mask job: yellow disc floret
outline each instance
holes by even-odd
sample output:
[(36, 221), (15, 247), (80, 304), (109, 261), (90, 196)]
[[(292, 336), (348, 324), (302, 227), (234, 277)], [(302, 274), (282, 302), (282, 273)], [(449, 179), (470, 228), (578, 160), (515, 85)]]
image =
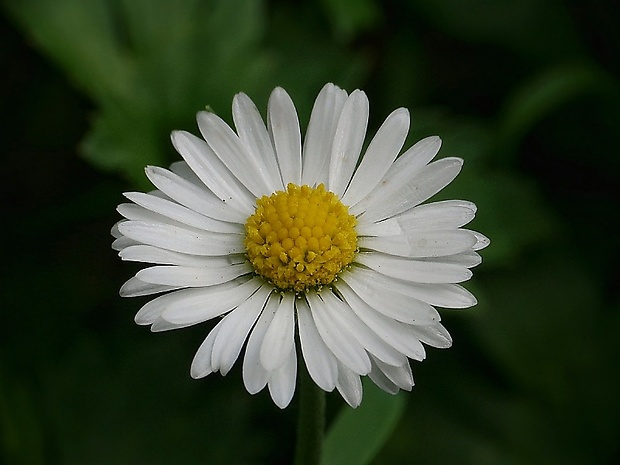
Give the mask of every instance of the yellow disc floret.
[(278, 191), (268, 197), (264, 196), (256, 201), (256, 212), (247, 219), (245, 245), (249, 259), (257, 273), (282, 290), (302, 292), (310, 288), (319, 288), (332, 282), (340, 272), (352, 262), (357, 246), (357, 236), (355, 230), (356, 218), (348, 213), (348, 208), (342, 204), (336, 195), (326, 190), (323, 184), (313, 188), (306, 185), (300, 186), (290, 183), (285, 191)]

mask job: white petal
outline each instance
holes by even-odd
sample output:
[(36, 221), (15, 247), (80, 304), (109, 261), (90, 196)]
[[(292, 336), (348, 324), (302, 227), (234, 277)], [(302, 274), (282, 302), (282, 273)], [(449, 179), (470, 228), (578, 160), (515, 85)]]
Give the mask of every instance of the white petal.
[(296, 382), (297, 368), (297, 358), (295, 348), (293, 347), (288, 356), (284, 364), (274, 371), (271, 374), (268, 384), (270, 394), (274, 402), (279, 408), (283, 409), (288, 406), (292, 399), (294, 394)]
[(192, 288), (174, 292), (160, 297), (146, 304), (162, 308), (161, 316), (171, 323), (180, 324), (196, 324), (218, 316), (231, 310), (239, 305), (253, 294), (262, 284), (261, 279), (255, 278), (241, 284), (237, 281), (222, 284), (205, 288)]
[(255, 158), (261, 161), (268, 175), (275, 190), (284, 190), (284, 186), (280, 172), (272, 143), (265, 125), (256, 106), (248, 96), (243, 93), (239, 93), (234, 97), (233, 104), (233, 118), (239, 137), (245, 144)]
[(416, 206), (408, 211), (377, 223), (360, 220), (356, 228), (359, 235), (377, 236), (388, 235), (398, 235), (411, 230), (437, 230), (456, 229), (470, 222), (475, 217), (476, 205), (470, 202), (458, 200), (448, 200)]
[(369, 206), (377, 204), (384, 204), (383, 199), (394, 196), (395, 192), (404, 195), (408, 195), (408, 191), (404, 187), (414, 179), (414, 178), (439, 151), (441, 144), (441, 138), (434, 136), (423, 139), (418, 142), (397, 159), (389, 168), (387, 172), (378, 185), (365, 197), (359, 202), (351, 207), (351, 213), (357, 216), (367, 210)]
[(341, 113), (335, 135), (330, 159), (328, 189), (341, 198), (350, 181), (360, 156), (361, 150), (364, 140), (368, 121), (369, 107), (368, 99), (363, 91), (355, 90), (348, 98)]
[(120, 251), (124, 250), (125, 248), (139, 244), (139, 242), (127, 237), (123, 236), (119, 238), (114, 240), (111, 246), (113, 250)]
[(378, 220), (385, 219), (405, 211), (427, 200), (448, 185), (459, 174), (464, 160), (457, 158), (445, 158), (434, 162), (423, 168), (413, 176), (407, 179), (403, 178), (397, 179), (390, 185), (381, 184), (381, 189), (376, 189), (377, 194), (373, 202), (365, 207), (366, 220)]
[[(139, 325), (152, 325), (160, 316), (163, 309), (161, 306), (155, 305), (149, 305), (150, 303), (149, 301), (147, 304), (143, 305), (137, 313), (134, 318), (135, 323)], [(136, 281), (140, 281), (136, 279)]]
[(387, 378), (385, 374), (379, 369), (371, 358), (372, 368), (368, 375), (368, 376), (379, 388), (388, 393), (393, 395), (397, 394), (400, 390), (400, 388)]
[[(133, 203), (124, 203), (117, 206), (117, 211), (125, 218), (129, 220), (146, 222), (149, 223), (163, 223), (181, 227), (186, 227), (186, 225), (149, 210), (143, 207)], [(119, 228), (123, 222), (118, 223)]]
[(349, 285), (354, 292), (371, 307), (386, 316), (405, 323), (412, 324), (428, 324), (440, 320), (440, 316), (436, 309), (427, 303), (413, 298), (409, 295), (403, 294), (393, 289), (388, 290), (379, 285), (374, 281), (368, 278), (370, 274), (356, 273), (359, 270), (355, 269), (350, 272), (345, 272), (341, 274), (340, 279)]
[(200, 346), (193, 359), (190, 370), (190, 374), (192, 378), (197, 379), (202, 378), (210, 374), (214, 371), (211, 364), (213, 345), (223, 322), (221, 320), (211, 331)]
[(292, 183), (299, 185), (301, 180), (301, 136), (297, 112), (291, 99), (284, 89), (277, 87), (271, 94), (268, 103), (268, 127), (275, 150), (284, 185)]
[(451, 229), (442, 231), (424, 230), (411, 230), (403, 235), (393, 236), (367, 237), (360, 237), (358, 241), (358, 247), (398, 256), (412, 258), (435, 257), (443, 257), (460, 253), (472, 248), (477, 242), (476, 237), (468, 231), (459, 229)]
[(126, 236), (138, 242), (176, 252), (199, 255), (225, 255), (243, 253), (245, 249), (243, 235), (209, 232), (187, 227), (186, 228), (162, 223), (149, 223), (141, 221), (127, 221), (119, 224), (119, 230)]
[(313, 107), (304, 142), (303, 153), (303, 161), (302, 184), (313, 186), (322, 183), (327, 185), (329, 173), (329, 160), (336, 130), (342, 109), (347, 98), (347, 93), (333, 84), (326, 84), (318, 95)]
[(174, 330), (187, 327), (193, 325), (190, 323), (185, 323), (181, 324), (171, 323), (163, 319), (160, 314), (153, 323), (150, 328), (151, 332), (162, 332), (167, 331)]
[(412, 330), (415, 335), (424, 343), (433, 347), (440, 348), (449, 348), (452, 344), (452, 338), (444, 326), (438, 323), (434, 325), (424, 326), (415, 326)]
[(272, 290), (269, 286), (263, 286), (255, 293), (245, 300), (235, 309), (225, 316), (222, 322), (220, 330), (213, 347), (212, 358), (212, 369), (220, 371), (222, 375), (226, 375), (230, 370), (240, 354), (241, 349), (251, 329), (258, 318)]
[(238, 223), (226, 222), (218, 220), (205, 216), (175, 202), (169, 201), (153, 195), (136, 192), (124, 193), (128, 199), (149, 210), (189, 226), (209, 231), (227, 233), (234, 233), (238, 234), (243, 233), (243, 226)]
[(324, 390), (330, 392), (335, 388), (337, 377), (337, 365), (335, 357), (325, 344), (318, 331), (314, 322), (310, 308), (304, 298), (296, 301), (298, 320), (298, 327), (303, 357), (309, 374), (316, 384)]
[(349, 328), (338, 323), (335, 318), (336, 312), (323, 301), (319, 295), (312, 293), (306, 295), (315, 322), (320, 335), (327, 346), (333, 353), (338, 360), (358, 374), (366, 374), (371, 370), (370, 361), (368, 355), (363, 347), (352, 334)]
[(118, 253), (123, 260), (166, 265), (174, 265), (192, 267), (215, 267), (228, 266), (245, 262), (246, 260), (243, 255), (209, 256), (200, 256), (185, 254), (175, 252), (148, 245), (140, 244), (138, 245), (128, 246)]
[(463, 287), (457, 284), (428, 284), (408, 283), (410, 286), (410, 292), (418, 298), (427, 302), (433, 305), (448, 308), (460, 309), (469, 308), (477, 304), (477, 300), (473, 294)]
[(169, 167), (170, 171), (179, 176), (185, 180), (190, 182), (197, 186), (201, 189), (207, 191), (209, 195), (221, 202), (205, 185), (187, 163), (185, 160), (181, 159), (172, 163)]
[(190, 181), (170, 171), (158, 167), (148, 166), (145, 170), (147, 176), (152, 183), (169, 197), (179, 203), (203, 215), (216, 219), (244, 224), (247, 214), (231, 207), (230, 203), (224, 202), (204, 186), (201, 187)]
[[(119, 292), (122, 297), (131, 297), (144, 296), (178, 289), (182, 286), (171, 286), (156, 284), (145, 282), (136, 277), (133, 277), (124, 283)], [(143, 323), (147, 325), (151, 323)]]
[(198, 113), (197, 118), (199, 128), (204, 138), (220, 160), (245, 187), (257, 197), (275, 192), (275, 186), (261, 159), (257, 157), (252, 157), (246, 147), (230, 127), (218, 116), (213, 113), (204, 111)]
[(145, 282), (156, 284), (171, 286), (192, 287), (200, 287), (217, 285), (234, 279), (245, 274), (253, 272), (253, 267), (247, 262), (238, 264), (216, 267), (196, 267), (174, 266), (156, 266), (147, 268), (140, 271), (136, 274), (137, 278)]
[(352, 408), (356, 408), (361, 404), (363, 393), (362, 383), (359, 376), (343, 364), (338, 361), (338, 380), (336, 386), (338, 390), (344, 399)]
[(377, 368), (393, 383), (398, 387), (405, 390), (410, 391), (414, 384), (414, 380), (409, 362), (407, 359), (401, 366), (393, 366), (386, 364), (379, 360), (376, 359), (372, 361), (375, 362)]
[[(198, 290), (193, 289), (186, 289), (182, 291), (174, 292), (155, 298), (143, 305), (134, 318), (136, 323), (140, 325), (151, 325), (158, 319), (171, 302), (188, 298)], [(213, 288), (216, 292), (224, 289), (237, 287), (239, 283), (227, 283)], [(203, 289), (202, 292), (207, 293), (213, 290), (209, 289)], [(137, 281), (140, 281), (136, 278), (131, 278)]]
[(470, 222), (474, 217), (477, 209), (475, 204), (471, 202), (460, 200), (446, 200), (417, 206), (409, 211), (396, 217), (403, 228), (408, 229), (414, 228), (419, 229), (432, 229), (434, 230), (458, 228)]
[(425, 357), (425, 349), (415, 335), (411, 331), (415, 326), (402, 323), (381, 314), (369, 306), (345, 284), (340, 283), (338, 289), (352, 309), (364, 323), (376, 333), (380, 337), (393, 347), (408, 357), (417, 360), (423, 360)]
[(122, 235), (118, 229), (118, 224), (124, 220), (121, 220), (114, 224), (110, 232), (112, 236), (116, 239), (118, 239), (122, 237)]
[(397, 365), (402, 363), (403, 355), (382, 339), (365, 324), (359, 318), (348, 305), (337, 297), (329, 290), (325, 290), (320, 294), (327, 306), (331, 308), (334, 313), (334, 324), (345, 325), (349, 328), (356, 339), (360, 342), (367, 352), (389, 364), (393, 364)]
[(280, 304), (280, 297), (277, 293), (272, 293), (269, 298), (266, 305), (248, 339), (243, 365), (243, 379), (245, 387), (250, 394), (255, 394), (263, 389), (267, 384), (270, 374), (263, 366), (260, 362), (260, 349), (266, 332)]
[(374, 136), (342, 199), (345, 205), (354, 205), (369, 193), (379, 182), (386, 173), (398, 155), (405, 141), (409, 128), (409, 111), (401, 107), (390, 114)]
[(452, 255), (447, 256), (430, 258), (426, 258), (422, 259), (423, 261), (439, 263), (443, 263), (461, 266), (468, 268), (474, 267), (478, 265), (483, 261), (480, 255), (472, 250), (467, 250), (467, 251)]
[(487, 237), (480, 233), (476, 231), (471, 231), (476, 237), (477, 238), (477, 242), (475, 246), (474, 245), (473, 250), (479, 250), (483, 249), (489, 245), (491, 240), (487, 238)]
[(355, 261), (385, 275), (412, 282), (425, 283), (457, 283), (465, 281), (471, 278), (472, 274), (470, 270), (464, 267), (456, 265), (430, 262), (403, 258), (379, 253), (367, 253), (363, 252), (356, 255)]
[(262, 364), (267, 371), (272, 371), (282, 366), (288, 358), (291, 350), (294, 345), (294, 330), (295, 326), (294, 311), (294, 302), (295, 296), (291, 293), (286, 293), (283, 298), (277, 311), (265, 335), (260, 350), (260, 359)]
[(221, 161), (205, 141), (185, 131), (173, 131), (171, 135), (172, 142), (175, 148), (205, 185), (223, 202), (228, 203), (233, 208), (247, 215), (251, 214), (255, 203), (255, 197), (243, 186)]
[(382, 289), (386, 292), (395, 292), (404, 294), (416, 299), (426, 302), (434, 306), (439, 306), (449, 308), (469, 308), (477, 303), (475, 297), (468, 291), (461, 286), (454, 284), (434, 284), (414, 283), (394, 278), (360, 267), (355, 267), (352, 271), (358, 279), (365, 283), (369, 283), (377, 288)]

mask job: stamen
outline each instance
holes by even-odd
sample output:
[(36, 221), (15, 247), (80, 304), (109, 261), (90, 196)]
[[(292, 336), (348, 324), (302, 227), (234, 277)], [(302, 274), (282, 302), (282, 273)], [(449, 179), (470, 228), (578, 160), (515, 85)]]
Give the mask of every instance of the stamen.
[(256, 212), (247, 219), (245, 245), (249, 259), (257, 274), (261, 275), (279, 289), (299, 293), (312, 288), (318, 288), (334, 281), (338, 274), (352, 262), (357, 246), (357, 235), (355, 231), (356, 218), (348, 213), (348, 207), (342, 204), (336, 195), (326, 190), (323, 184), (313, 188), (306, 185), (300, 186), (290, 183), (285, 191), (278, 191), (268, 197), (257, 199)]

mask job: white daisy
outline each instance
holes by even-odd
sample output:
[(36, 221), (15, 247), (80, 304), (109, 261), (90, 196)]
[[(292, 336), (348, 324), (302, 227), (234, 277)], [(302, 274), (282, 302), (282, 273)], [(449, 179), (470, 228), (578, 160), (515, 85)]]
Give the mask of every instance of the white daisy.
[(313, 381), (326, 392), (336, 388), (352, 407), (359, 406), (363, 395), (360, 376), (367, 375), (389, 394), (411, 389), (414, 383), (409, 361), (425, 359), (425, 345), (444, 348), (452, 343), (435, 307), (466, 308), (477, 304), (474, 296), (458, 284), (472, 277), (470, 269), (482, 261), (477, 251), (490, 243), (482, 234), (461, 228), (475, 217), (476, 205), (459, 199), (420, 205), (455, 179), (464, 161), (456, 157), (432, 161), (442, 144), (438, 137), (425, 138), (399, 156), (409, 129), (409, 112), (401, 107), (389, 115), (362, 155), (370, 103), (362, 90), (349, 94), (330, 83), (317, 96), (303, 144), (296, 109), (287, 92), (277, 87), (269, 99), (266, 126), (254, 104), (245, 94), (235, 95), (232, 108), (236, 132), (214, 113), (202, 112), (196, 117), (203, 139), (183, 131), (172, 132), (172, 144), (185, 161), (174, 163), (169, 170), (148, 166), (145, 173), (158, 190), (148, 193), (125, 193), (130, 202), (117, 207), (124, 219), (113, 228), (114, 245), (123, 260), (152, 263), (123, 285), (121, 296), (139, 296), (163, 293), (140, 309), (134, 320), (156, 332), (180, 328), (220, 317), (198, 350), (191, 365), (191, 375), (198, 379), (218, 371), (225, 376), (239, 357), (244, 344), (243, 381), (251, 395), (267, 387), (275, 403), (282, 409), (290, 403), (295, 390), (299, 352)]

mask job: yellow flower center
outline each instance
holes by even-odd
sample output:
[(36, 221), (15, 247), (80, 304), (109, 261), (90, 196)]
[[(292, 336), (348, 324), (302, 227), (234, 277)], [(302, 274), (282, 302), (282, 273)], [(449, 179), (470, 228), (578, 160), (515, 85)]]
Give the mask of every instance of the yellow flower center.
[(302, 292), (310, 288), (319, 288), (332, 282), (340, 272), (352, 262), (357, 246), (357, 236), (355, 229), (356, 219), (333, 193), (326, 191), (323, 183), (315, 188), (306, 185), (300, 186), (290, 183), (285, 191), (278, 191), (268, 197), (264, 196), (256, 201), (256, 212), (248, 218), (245, 226), (246, 230), (245, 245), (249, 259), (257, 273), (269, 281), (280, 290)]

